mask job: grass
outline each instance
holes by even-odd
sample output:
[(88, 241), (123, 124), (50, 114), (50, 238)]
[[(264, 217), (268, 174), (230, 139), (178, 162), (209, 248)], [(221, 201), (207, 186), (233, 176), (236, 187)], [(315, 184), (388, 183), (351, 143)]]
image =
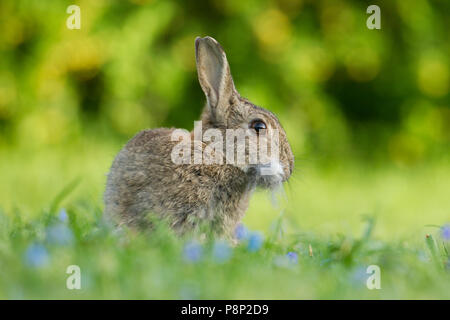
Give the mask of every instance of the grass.
[[(442, 238), (440, 227), (449, 222), (450, 169), (446, 163), (429, 164), (412, 168), (384, 167), (369, 169), (362, 165), (349, 164), (319, 169), (308, 163), (298, 164), (296, 173), (286, 189), (286, 197), (272, 203), (265, 192), (257, 192), (243, 223), (250, 229), (250, 238), (245, 238), (233, 249), (209, 239), (201, 243), (189, 237), (178, 239), (162, 224), (152, 233), (137, 234), (126, 230), (119, 233), (103, 222), (101, 195), (108, 166), (119, 146), (111, 144), (100, 147), (93, 142), (80, 145), (48, 148), (31, 155), (29, 150), (9, 150), (0, 160), (1, 179), (0, 192), (0, 298), (13, 299), (55, 298), (60, 299), (100, 298), (129, 299), (205, 299), (366, 299), (450, 299), (449, 241)], [(379, 265), (381, 270), (381, 290), (370, 290), (365, 286), (369, 275), (366, 271), (369, 265)], [(81, 290), (67, 290), (68, 265), (78, 265), (81, 270)], [(263, 242), (259, 239), (257, 231), (263, 235)]]

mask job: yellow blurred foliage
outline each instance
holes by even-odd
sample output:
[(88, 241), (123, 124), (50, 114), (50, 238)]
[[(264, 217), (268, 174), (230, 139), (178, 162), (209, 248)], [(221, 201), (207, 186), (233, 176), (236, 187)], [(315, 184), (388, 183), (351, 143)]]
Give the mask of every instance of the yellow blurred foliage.
[(404, 166), (411, 165), (416, 163), (423, 158), (426, 148), (424, 142), (416, 136), (402, 132), (395, 135), (391, 138), (388, 145), (390, 158), (398, 165)]
[(275, 8), (269, 8), (269, 9), (262, 11), (253, 22), (253, 30), (260, 44), (265, 50), (278, 52), (283, 50), (286, 45), (288, 44), (291, 39), (292, 28), (288, 17), (281, 11)]
[(419, 89), (425, 94), (434, 97), (441, 97), (446, 95), (449, 91), (449, 67), (441, 54), (437, 53), (428, 53), (419, 60), (417, 68), (417, 81)]

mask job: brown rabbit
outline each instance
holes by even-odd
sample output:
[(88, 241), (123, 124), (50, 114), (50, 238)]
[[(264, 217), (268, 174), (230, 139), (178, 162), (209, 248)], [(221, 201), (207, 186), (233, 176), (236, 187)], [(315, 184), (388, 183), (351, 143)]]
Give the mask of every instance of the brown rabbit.
[[(256, 135), (265, 130), (277, 129), (279, 138), (279, 154), (271, 174), (262, 174), (262, 170), (268, 163), (249, 164), (249, 152), (247, 147), (245, 157), (245, 163), (236, 164), (227, 162), (208, 164), (175, 164), (172, 158), (173, 149), (179, 142), (171, 137), (176, 129), (162, 128), (141, 131), (126, 144), (116, 157), (109, 172), (104, 197), (106, 215), (114, 220), (120, 225), (125, 224), (132, 227), (151, 227), (147, 214), (167, 220), (172, 228), (179, 233), (194, 229), (202, 223), (206, 223), (216, 234), (232, 237), (233, 231), (243, 216), (248, 206), (250, 196), (257, 186), (272, 188), (280, 185), (289, 178), (293, 170), (294, 158), (285, 134), (276, 116), (272, 113), (253, 104), (239, 95), (235, 88), (225, 53), (219, 43), (211, 37), (196, 38), (195, 44), (198, 79), (207, 99), (207, 103), (202, 114), (202, 132), (214, 128), (225, 136), (229, 129), (246, 129)], [(206, 144), (202, 141), (192, 153), (205, 151)], [(224, 155), (226, 150), (220, 155), (219, 149), (219, 157)], [(194, 131), (189, 135), (194, 138)]]

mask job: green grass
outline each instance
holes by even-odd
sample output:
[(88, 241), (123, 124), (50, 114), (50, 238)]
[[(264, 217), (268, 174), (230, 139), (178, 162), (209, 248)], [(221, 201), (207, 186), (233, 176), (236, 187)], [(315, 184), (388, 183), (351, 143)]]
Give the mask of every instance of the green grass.
[[(160, 299), (168, 298), (253, 299), (366, 299), (450, 299), (450, 273), (448, 265), (450, 243), (441, 238), (439, 227), (450, 221), (450, 178), (450, 169), (446, 163), (435, 163), (412, 168), (383, 167), (369, 168), (360, 164), (338, 165), (324, 169), (311, 164), (315, 161), (297, 162), (296, 173), (286, 188), (286, 196), (274, 204), (266, 192), (257, 192), (243, 221), (249, 229), (263, 232), (265, 241), (259, 250), (251, 252), (246, 239), (232, 249), (232, 256), (222, 264), (213, 255), (214, 240), (205, 240), (201, 245), (203, 252), (200, 261), (188, 262), (183, 254), (189, 238), (177, 239), (163, 224), (153, 233), (136, 234), (127, 230), (116, 232), (103, 222), (101, 196), (109, 163), (120, 146), (113, 144), (101, 147), (93, 141), (71, 146), (48, 148), (32, 154), (29, 150), (12, 150), (0, 159), (2, 178), (0, 189), (0, 298), (62, 298), (115, 298)], [(66, 269), (70, 264), (81, 267), (82, 290), (66, 289)], [(366, 286), (368, 265), (378, 265), (381, 269), (381, 290), (369, 290)], [(30, 250), (37, 244), (46, 248), (47, 260), (30, 264)], [(62, 223), (57, 216), (62, 208), (67, 208), (68, 220)], [(288, 262), (287, 252), (297, 252), (298, 262)], [(68, 232), (73, 236), (65, 242), (57, 236)]]

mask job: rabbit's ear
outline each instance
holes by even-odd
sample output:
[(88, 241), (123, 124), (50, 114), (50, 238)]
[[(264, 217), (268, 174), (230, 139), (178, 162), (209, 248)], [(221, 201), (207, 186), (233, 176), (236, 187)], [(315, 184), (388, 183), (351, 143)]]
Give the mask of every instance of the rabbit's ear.
[(202, 88), (207, 98), (211, 113), (211, 114), (216, 121), (222, 121), (230, 104), (230, 99), (236, 92), (230, 71), (229, 65), (225, 53), (219, 43), (214, 39), (210, 37), (205, 37), (203, 38), (197, 37), (195, 41), (197, 69), (199, 81)]

